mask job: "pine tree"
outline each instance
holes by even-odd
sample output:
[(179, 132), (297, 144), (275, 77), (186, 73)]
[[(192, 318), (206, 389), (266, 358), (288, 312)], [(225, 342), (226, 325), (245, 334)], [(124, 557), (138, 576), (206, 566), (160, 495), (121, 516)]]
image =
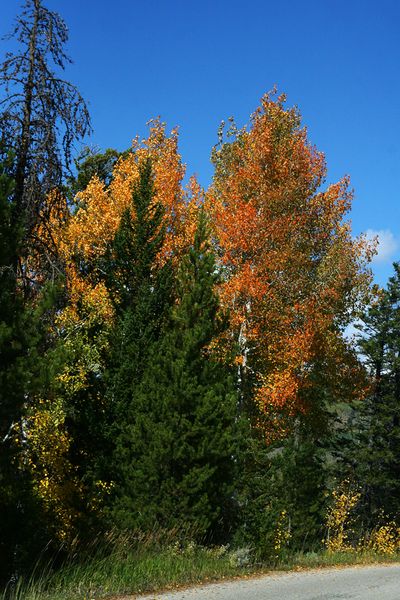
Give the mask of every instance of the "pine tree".
[[(257, 414), (255, 404), (252, 418), (253, 430), (247, 441), (239, 486), (242, 510), (241, 525), (237, 533), (237, 541), (242, 545), (252, 545), (260, 559), (274, 559), (289, 551), (309, 551), (319, 549), (324, 535), (323, 526), (329, 494), (336, 485), (335, 478), (341, 481), (348, 473), (341, 470), (343, 466), (342, 458), (343, 448), (352, 439), (348, 421), (352, 410), (351, 401), (365, 385), (365, 373), (354, 351), (337, 329), (332, 329), (331, 346), (320, 348), (318, 359), (307, 365), (308, 386), (302, 389), (300, 397), (304, 410), (303, 414), (294, 415), (270, 406), (270, 413)], [(277, 530), (282, 528), (288, 536), (287, 544), (276, 551)], [(270, 439), (261, 433), (266, 431), (276, 435)]]
[[(112, 243), (105, 256), (102, 265), (110, 295), (114, 302), (116, 317), (115, 325), (110, 338), (111, 354), (105, 378), (110, 414), (108, 440), (109, 448), (114, 448), (111, 476), (115, 483), (117, 494), (123, 494), (127, 486), (128, 473), (132, 467), (130, 420), (135, 418), (134, 397), (146, 366), (149, 349), (159, 338), (166, 310), (169, 306), (171, 297), (171, 269), (169, 264), (159, 265), (158, 260), (164, 237), (163, 210), (161, 206), (154, 202), (154, 188), (151, 164), (149, 160), (141, 164), (139, 180), (133, 190), (131, 207), (123, 214), (119, 228)], [(109, 471), (110, 457), (104, 457), (105, 470)]]
[(386, 289), (379, 292), (377, 301), (371, 305), (363, 316), (361, 326), (362, 334), (359, 339), (359, 347), (372, 381), (371, 392), (362, 405), (354, 412), (352, 426), (353, 440), (347, 449), (345, 459), (363, 492), (360, 508), (364, 521), (374, 526), (381, 512), (394, 517), (400, 515), (400, 265), (394, 263), (395, 274), (390, 278)]
[[(180, 265), (176, 285), (177, 303), (173, 308), (162, 338), (152, 345), (141, 383), (133, 392), (132, 402), (127, 417), (129, 424), (125, 432), (125, 446), (117, 448), (120, 459), (126, 463), (124, 482), (114, 510), (120, 522), (129, 527), (152, 528), (155, 522), (165, 528), (190, 526), (200, 535), (221, 536), (231, 517), (235, 463), (235, 442), (237, 398), (232, 370), (210, 350), (210, 344), (227, 326), (226, 318), (221, 315), (214, 287), (218, 279), (214, 256), (208, 244), (205, 217), (201, 215), (193, 246)], [(125, 453), (129, 444), (129, 462)]]
[(149, 160), (141, 165), (139, 181), (132, 193), (132, 207), (126, 210), (122, 217), (120, 226), (105, 259), (106, 282), (115, 305), (116, 315), (116, 326), (112, 335), (114, 349), (111, 368), (112, 374), (110, 382), (117, 402), (122, 402), (122, 407), (129, 402), (128, 397), (141, 378), (148, 349), (152, 342), (158, 339), (163, 318), (165, 303), (169, 303), (171, 284), (170, 267), (168, 263), (162, 267), (157, 264), (164, 237), (162, 206), (153, 202), (154, 192), (151, 163)]
[(16, 254), (19, 235), (11, 226), (12, 197), (14, 185), (10, 172), (9, 160), (3, 159), (0, 174), (0, 462), (0, 508), (2, 516), (0, 534), (1, 577), (9, 574), (12, 566), (12, 556), (15, 546), (16, 535), (13, 531), (18, 520), (17, 509), (18, 486), (16, 485), (17, 469), (14, 463), (16, 451), (13, 442), (14, 430), (18, 425), (20, 413), (23, 402), (23, 390), (20, 385), (19, 373), (14, 372), (16, 362), (22, 353), (20, 335), (16, 336), (16, 330), (21, 310), (20, 302), (16, 296), (16, 287), (15, 274), (13, 270), (13, 259)]
[(19, 252), (23, 234), (22, 224), (14, 221), (13, 214), (15, 204), (12, 156), (4, 153), (0, 166), (0, 515), (0, 581), (30, 563), (32, 552), (38, 551), (47, 541), (44, 523), (40, 521), (40, 507), (34, 497), (28, 471), (23, 468), (24, 438), (24, 418), (29, 401), (43, 383), (40, 358), (45, 328), (42, 306), (29, 304), (24, 301), (14, 268), (14, 258)]

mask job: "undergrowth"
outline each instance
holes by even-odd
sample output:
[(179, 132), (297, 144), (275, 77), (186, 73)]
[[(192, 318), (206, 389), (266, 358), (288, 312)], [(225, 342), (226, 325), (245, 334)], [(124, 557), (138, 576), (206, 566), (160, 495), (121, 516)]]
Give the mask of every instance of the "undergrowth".
[(120, 536), (116, 539), (112, 536), (105, 542), (95, 541), (84, 553), (84, 558), (72, 551), (63, 564), (55, 569), (51, 563), (39, 562), (29, 579), (21, 579), (0, 594), (0, 600), (94, 600), (132, 594), (137, 594), (205, 582), (276, 570), (294, 570), (345, 565), (400, 561), (400, 554), (389, 555), (371, 550), (324, 551), (294, 554), (286, 553), (273, 563), (254, 562), (251, 548), (231, 549), (227, 546), (207, 547), (188, 541), (177, 541), (172, 532), (161, 534)]
[(0, 600), (92, 600), (109, 597), (118, 594), (139, 593), (231, 577), (248, 570), (247, 551), (230, 551), (227, 546), (209, 547), (202, 546), (190, 541), (173, 541), (170, 533), (163, 536), (158, 533), (145, 536), (125, 536), (99, 543), (92, 544), (92, 552), (88, 548), (79, 559), (73, 551), (60, 567), (54, 569), (51, 563), (39, 562), (29, 579), (21, 579), (15, 584), (10, 583), (0, 596)]

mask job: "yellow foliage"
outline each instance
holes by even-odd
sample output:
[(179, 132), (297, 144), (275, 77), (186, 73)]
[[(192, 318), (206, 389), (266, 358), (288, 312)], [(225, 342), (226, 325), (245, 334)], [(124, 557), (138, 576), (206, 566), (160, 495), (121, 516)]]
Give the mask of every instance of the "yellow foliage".
[[(151, 122), (148, 138), (141, 141), (134, 139), (131, 152), (120, 159), (114, 168), (112, 181), (107, 188), (96, 176), (91, 180), (86, 189), (77, 195), (78, 209), (67, 219), (53, 223), (54, 238), (66, 269), (69, 304), (58, 316), (57, 323), (64, 336), (67, 346), (73, 347), (79, 338), (80, 351), (76, 362), (68, 367), (59, 379), (72, 393), (85, 386), (86, 374), (93, 364), (101, 365), (101, 355), (106, 349), (107, 332), (113, 321), (114, 309), (106, 287), (96, 266), (96, 259), (102, 256), (115, 234), (124, 211), (131, 206), (132, 190), (139, 177), (139, 164), (149, 157), (153, 168), (155, 191), (154, 201), (160, 203), (165, 209), (165, 218), (166, 237), (160, 262), (173, 255), (176, 260), (192, 241), (196, 227), (198, 210), (203, 198), (202, 190), (193, 177), (185, 191), (182, 185), (185, 169), (178, 151), (178, 132), (174, 129), (168, 137), (164, 124), (156, 120)], [(94, 344), (87, 336), (84, 331), (93, 328), (94, 324), (99, 332)], [(82, 265), (91, 264), (89, 273)]]
[(389, 520), (381, 513), (379, 520), (383, 523), (377, 526), (369, 533), (357, 540), (349, 541), (349, 536), (354, 533), (351, 528), (352, 522), (351, 513), (360, 500), (361, 494), (346, 480), (340, 485), (338, 489), (333, 491), (332, 496), (333, 501), (326, 518), (327, 536), (325, 542), (326, 547), (329, 552), (337, 552), (356, 551), (360, 553), (371, 551), (382, 555), (392, 556), (400, 551), (400, 528), (394, 520)]
[(275, 531), (274, 540), (274, 545), (275, 557), (278, 559), (283, 549), (288, 545), (290, 540), (292, 536), (290, 528), (290, 520), (286, 510), (282, 510), (279, 516)]
[(382, 524), (374, 528), (371, 533), (362, 540), (361, 541), (361, 547), (364, 549), (371, 550), (377, 553), (389, 556), (392, 556), (400, 551), (400, 527), (392, 520), (388, 520), (382, 512), (380, 518)]
[(72, 508), (74, 496), (81, 493), (82, 489), (75, 472), (68, 459), (68, 452), (70, 444), (70, 439), (64, 428), (65, 416), (62, 400), (57, 398), (51, 401), (39, 400), (26, 421), (26, 430), (27, 450), (25, 454), (26, 465), (31, 471), (35, 489), (45, 509), (51, 518), (55, 535), (62, 541), (70, 541), (74, 535), (74, 524), (78, 513)]
[(349, 481), (345, 480), (332, 494), (333, 503), (328, 511), (326, 519), (327, 535), (325, 542), (327, 550), (331, 552), (339, 552), (349, 550), (353, 548), (349, 544), (348, 538), (351, 531), (350, 526), (352, 522), (351, 517), (351, 513), (358, 503), (361, 496), (361, 494), (352, 487)]
[(389, 523), (381, 526), (373, 531), (370, 536), (368, 542), (368, 548), (378, 553), (389, 555), (394, 555), (400, 548), (400, 530), (393, 521)]

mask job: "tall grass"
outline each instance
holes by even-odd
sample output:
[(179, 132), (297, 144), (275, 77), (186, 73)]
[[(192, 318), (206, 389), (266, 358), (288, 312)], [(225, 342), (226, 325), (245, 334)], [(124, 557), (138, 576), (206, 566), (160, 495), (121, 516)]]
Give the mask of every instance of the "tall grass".
[(20, 580), (0, 595), (1, 600), (90, 600), (120, 594), (148, 592), (166, 587), (173, 588), (181, 585), (232, 577), (245, 569), (240, 553), (229, 552), (227, 547), (206, 548), (176, 536), (176, 532), (155, 532), (146, 536), (140, 534), (120, 536), (109, 536), (107, 540), (97, 541), (84, 551), (79, 559), (73, 550), (61, 566), (54, 570), (51, 562), (44, 566), (42, 561), (38, 564), (30, 578)]
[(327, 551), (294, 554), (286, 553), (273, 564), (251, 563), (251, 550), (247, 548), (232, 550), (225, 546), (211, 548), (195, 544), (180, 532), (174, 531), (165, 532), (157, 531), (145, 535), (138, 533), (121, 536), (112, 534), (101, 540), (94, 540), (87, 548), (72, 549), (61, 566), (54, 567), (54, 560), (46, 563), (40, 560), (30, 578), (21, 580), (0, 594), (0, 600), (93, 600), (127, 594), (137, 594), (202, 582), (219, 580), (255, 572), (259, 573), (274, 570), (284, 570), (396, 561), (400, 560), (400, 554), (390, 556), (370, 550), (333, 552)]

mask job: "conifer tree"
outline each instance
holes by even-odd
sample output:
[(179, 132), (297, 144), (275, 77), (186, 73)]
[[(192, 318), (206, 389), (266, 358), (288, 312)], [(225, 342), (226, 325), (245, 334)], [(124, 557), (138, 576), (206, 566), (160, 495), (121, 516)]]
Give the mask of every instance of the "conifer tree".
[[(111, 337), (111, 354), (108, 369), (105, 376), (110, 414), (109, 444), (114, 450), (112, 479), (115, 481), (117, 497), (127, 493), (129, 474), (132, 468), (132, 419), (136, 419), (135, 395), (147, 363), (149, 349), (159, 338), (165, 313), (170, 304), (172, 276), (169, 263), (159, 265), (158, 260), (164, 237), (163, 219), (163, 209), (158, 203), (154, 203), (154, 189), (151, 162), (147, 160), (141, 164), (139, 179), (133, 190), (131, 207), (123, 214), (119, 228), (104, 260), (103, 269), (110, 294), (115, 306), (116, 322)], [(109, 469), (109, 457), (105, 457), (106, 468)]]
[(18, 254), (22, 240), (23, 231), (22, 224), (13, 218), (15, 203), (12, 156), (3, 152), (0, 168), (0, 515), (0, 580), (9, 576), (29, 563), (31, 552), (39, 549), (41, 543), (46, 543), (43, 522), (39, 528), (39, 507), (34, 497), (28, 472), (23, 468), (24, 420), (28, 400), (42, 384), (40, 364), (41, 343), (43, 339), (41, 307), (25, 303), (17, 283), (17, 277), (14, 267), (14, 257)]
[(12, 531), (17, 521), (17, 512), (16, 508), (18, 491), (16, 486), (17, 472), (16, 466), (12, 464), (15, 459), (15, 448), (13, 442), (14, 430), (18, 425), (19, 416), (23, 400), (23, 390), (20, 385), (20, 373), (15, 372), (15, 366), (22, 351), (21, 346), (20, 332), (16, 336), (16, 331), (21, 309), (16, 293), (15, 274), (12, 267), (19, 236), (17, 231), (13, 230), (11, 223), (12, 198), (14, 183), (11, 177), (9, 160), (3, 159), (0, 174), (0, 508), (2, 516), (0, 534), (0, 553), (2, 567), (0, 577), (10, 572), (11, 567), (15, 536)]
[(362, 334), (358, 340), (360, 350), (372, 380), (371, 392), (363, 404), (354, 411), (352, 427), (353, 438), (345, 453), (345, 457), (351, 473), (356, 479), (363, 491), (360, 507), (364, 521), (370, 521), (372, 526), (376, 525), (377, 517), (382, 512), (393, 517), (400, 515), (400, 264), (394, 263), (395, 274), (389, 280), (387, 288), (379, 292), (377, 301), (371, 305), (363, 316), (361, 326)]
[(120, 226), (105, 259), (106, 282), (115, 305), (116, 315), (116, 325), (113, 335), (113, 352), (110, 383), (116, 398), (124, 405), (128, 400), (121, 399), (131, 395), (131, 391), (140, 380), (149, 346), (159, 335), (165, 304), (170, 298), (171, 281), (169, 264), (162, 267), (157, 263), (164, 237), (164, 229), (162, 224), (163, 210), (161, 205), (153, 203), (154, 191), (151, 162), (147, 160), (141, 165), (139, 180), (133, 191), (131, 208), (127, 209), (122, 217)]
[[(133, 391), (133, 400), (128, 413), (129, 427), (126, 432), (129, 437), (130, 459), (125, 472), (125, 485), (115, 507), (119, 522), (149, 530), (156, 523), (165, 528), (192, 526), (198, 535), (220, 536), (231, 517), (235, 448), (235, 415), (237, 407), (237, 397), (231, 368), (213, 354), (209, 345), (227, 326), (226, 318), (220, 314), (218, 299), (214, 288), (218, 278), (214, 257), (208, 244), (205, 217), (201, 215), (193, 246), (183, 259), (178, 272), (176, 286), (177, 301), (173, 308), (161, 339), (153, 343), (140, 386)], [(124, 456), (120, 448), (121, 462)]]
[[(359, 397), (366, 384), (365, 373), (351, 345), (341, 335), (339, 329), (332, 329), (332, 346), (320, 347), (318, 359), (308, 365), (309, 386), (301, 391), (301, 401), (305, 410), (303, 414), (291, 415), (271, 407), (269, 413), (257, 414), (256, 407), (252, 416), (253, 430), (247, 441), (239, 485), (240, 503), (242, 507), (241, 525), (236, 535), (238, 543), (252, 546), (260, 559), (275, 559), (290, 551), (308, 551), (320, 548), (324, 533), (323, 526), (329, 494), (335, 484), (335, 478), (341, 481), (346, 477), (341, 460), (343, 449), (351, 437), (348, 420), (353, 400)], [(277, 530), (282, 530), (287, 537), (285, 544), (277, 550)], [(272, 434), (270, 440), (265, 434), (266, 430)]]

